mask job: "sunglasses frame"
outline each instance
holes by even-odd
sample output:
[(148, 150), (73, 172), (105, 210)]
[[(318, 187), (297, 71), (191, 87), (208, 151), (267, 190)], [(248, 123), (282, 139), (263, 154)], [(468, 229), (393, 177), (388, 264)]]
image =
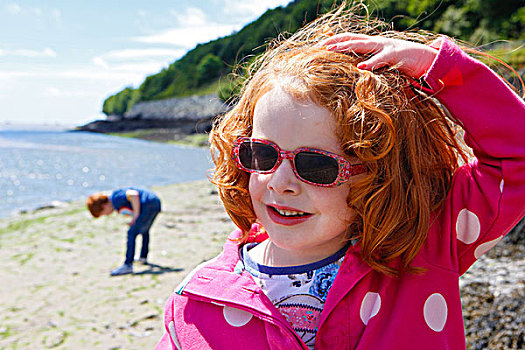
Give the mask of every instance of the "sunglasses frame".
[[(295, 175), (299, 180), (308, 184), (320, 187), (332, 187), (339, 186), (348, 181), (353, 176), (366, 172), (366, 167), (362, 164), (352, 164), (341, 156), (333, 153), (318, 149), (306, 147), (302, 147), (292, 151), (282, 150), (275, 142), (268, 140), (249, 137), (239, 137), (234, 143), (232, 151), (232, 158), (239, 169), (249, 173), (269, 174), (275, 172), (285, 158), (286, 159), (290, 160), (291, 167)], [(314, 153), (326, 156), (336, 160), (338, 165), (338, 176), (332, 183), (324, 184), (312, 182), (301, 177), (298, 172), (295, 166), (295, 156), (301, 152), (307, 152)], [(245, 142), (257, 142), (273, 147), (278, 153), (278, 158), (274, 166), (269, 170), (255, 170), (244, 167), (239, 158), (239, 153), (240, 145)]]

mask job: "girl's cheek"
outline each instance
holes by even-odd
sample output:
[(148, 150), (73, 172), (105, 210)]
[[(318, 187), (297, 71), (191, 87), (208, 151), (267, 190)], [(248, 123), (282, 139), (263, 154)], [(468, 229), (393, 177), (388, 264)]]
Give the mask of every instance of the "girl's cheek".
[(261, 198), (262, 194), (262, 190), (261, 190), (263, 187), (261, 179), (259, 177), (261, 176), (258, 174), (251, 173), (253, 174), (250, 174), (249, 182), (249, 186), (248, 188), (252, 202), (256, 200)]

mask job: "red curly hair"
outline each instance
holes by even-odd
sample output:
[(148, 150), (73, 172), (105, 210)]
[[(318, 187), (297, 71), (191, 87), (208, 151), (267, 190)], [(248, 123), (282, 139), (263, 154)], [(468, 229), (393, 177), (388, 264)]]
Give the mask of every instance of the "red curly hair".
[(88, 197), (86, 201), (86, 205), (93, 217), (98, 218), (102, 213), (105, 204), (109, 203), (109, 197), (106, 195), (101, 193), (97, 193)]
[(238, 169), (231, 158), (232, 145), (239, 136), (251, 136), (254, 108), (260, 97), (277, 85), (297, 99), (311, 101), (329, 110), (337, 122), (336, 132), (343, 150), (350, 157), (356, 157), (368, 168), (366, 175), (342, 186), (351, 186), (347, 201), (348, 207), (356, 213), (356, 220), (352, 224), (352, 238), (360, 238), (362, 258), (374, 269), (393, 276), (405, 271), (416, 273), (422, 270), (409, 265), (424, 243), (430, 225), (431, 213), (439, 208), (448, 193), (452, 176), (461, 162), (467, 160), (468, 153), (457, 137), (457, 121), (433, 98), (414, 86), (411, 78), (403, 75), (392, 66), (374, 72), (359, 70), (355, 66), (367, 57), (329, 51), (315, 45), (320, 41), (340, 32), (350, 32), (391, 37), (428, 43), (437, 37), (427, 34), (405, 33), (380, 30), (386, 26), (377, 20), (355, 15), (355, 10), (345, 10), (344, 5), (323, 16), (287, 39), (279, 38), (270, 44), (265, 54), (259, 57), (247, 69), (245, 82), (235, 107), (216, 122), (210, 135), (213, 159), (216, 167), (211, 181), (217, 185), (220, 197), (231, 219), (247, 235), (252, 224), (257, 220), (252, 206), (248, 189), (249, 174)]

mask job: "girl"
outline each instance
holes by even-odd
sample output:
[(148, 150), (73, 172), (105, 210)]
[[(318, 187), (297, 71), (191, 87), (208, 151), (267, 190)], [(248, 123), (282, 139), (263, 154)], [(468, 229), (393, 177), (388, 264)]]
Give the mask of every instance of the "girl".
[(87, 207), (93, 217), (97, 218), (102, 215), (109, 216), (113, 211), (117, 211), (119, 214), (131, 216), (129, 227), (127, 234), (127, 248), (124, 264), (110, 271), (110, 276), (119, 276), (133, 273), (133, 265), (136, 241), (136, 237), (140, 234), (142, 235), (142, 247), (138, 261), (147, 265), (147, 258), (149, 251), (149, 231), (156, 217), (161, 210), (161, 203), (156, 194), (149, 190), (137, 187), (130, 187), (114, 190), (109, 196), (102, 193), (92, 194), (86, 201)]
[[(441, 349), (465, 349), (465, 342), (458, 279), (473, 263), (500, 240), (523, 217), (525, 206), (525, 107), (522, 100), (490, 69), (467, 55), (449, 38), (376, 31), (369, 21), (357, 28), (354, 14), (339, 8), (285, 40), (272, 46), (255, 65), (236, 106), (216, 124), (210, 137), (215, 157), (214, 182), (229, 215), (239, 229), (233, 232), (219, 257), (200, 266), (182, 282), (167, 302), (165, 314), (166, 333), (156, 349)], [(474, 150), (472, 159), (455, 135), (461, 125), (466, 144)]]

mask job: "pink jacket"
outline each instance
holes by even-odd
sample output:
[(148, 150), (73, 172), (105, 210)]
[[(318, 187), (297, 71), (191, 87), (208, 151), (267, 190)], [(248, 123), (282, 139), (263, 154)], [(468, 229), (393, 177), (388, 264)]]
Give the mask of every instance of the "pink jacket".
[[(485, 65), (469, 57), (450, 41), (444, 39), (436, 59), (425, 78), (427, 83), (436, 91), (439, 99), (463, 124), (468, 133), (464, 139), (475, 151), (476, 159), (458, 170), (454, 176), (451, 190), (441, 209), (434, 214), (427, 240), (412, 264), (427, 269), (424, 275), (406, 274), (396, 279), (374, 271), (361, 260), (359, 243), (350, 247), (327, 297), (316, 338), (316, 349), (465, 349), (465, 341), (458, 278), (482, 255), (495, 245), (517, 222), (525, 213), (525, 104)], [(222, 253), (215, 259), (199, 267), (188, 277), (168, 300), (165, 312), (165, 334), (155, 349), (306, 349), (303, 342), (246, 271), (235, 268), (239, 260), (238, 245), (228, 239)], [(235, 231), (230, 238), (238, 237), (240, 231)]]

